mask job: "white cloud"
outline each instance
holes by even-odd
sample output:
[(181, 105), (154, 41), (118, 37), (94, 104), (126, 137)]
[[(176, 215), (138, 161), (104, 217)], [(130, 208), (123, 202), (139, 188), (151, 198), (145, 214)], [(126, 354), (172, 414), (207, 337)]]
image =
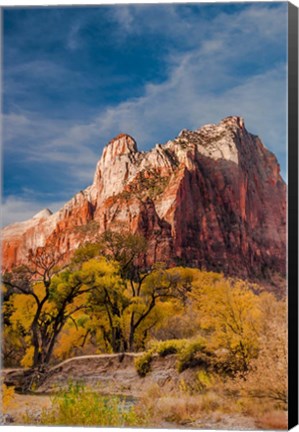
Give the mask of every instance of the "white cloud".
[[(138, 34), (145, 26), (148, 31), (169, 33), (174, 38), (181, 39), (189, 47), (174, 54), (169, 53), (165, 56), (167, 77), (162, 83), (146, 83), (142, 96), (132, 98), (102, 110), (84, 122), (43, 118), (36, 113), (16, 111), (4, 116), (4, 127), (5, 149), (12, 154), (22, 154), (23, 162), (52, 163), (60, 164), (72, 183), (84, 186), (91, 183), (95, 166), (104, 145), (114, 136), (124, 131), (135, 137), (141, 149), (146, 149), (155, 144), (172, 138), (183, 128), (196, 129), (206, 123), (216, 122), (228, 115), (240, 115), (244, 117), (248, 130), (259, 135), (266, 146), (276, 153), (283, 163), (286, 151), (286, 68), (284, 63), (266, 64), (259, 70), (255, 70), (253, 65), (259, 64), (267, 54), (281, 43), (281, 18), (285, 5), (274, 8), (258, 4), (231, 15), (223, 13), (208, 22), (202, 21), (196, 23), (181, 19), (174, 5), (168, 5), (156, 19), (147, 19), (152, 9), (148, 6), (134, 8), (127, 6), (114, 8), (114, 18), (119, 26), (116, 30), (123, 36), (134, 33)], [(41, 209), (38, 199), (32, 201), (10, 197), (4, 203), (5, 221), (20, 220), (31, 216)], [(70, 49), (76, 49), (78, 27), (69, 36)], [(247, 73), (238, 69), (247, 67), (253, 68)], [(42, 71), (45, 64), (38, 64)]]
[[(105, 135), (113, 135), (119, 132), (131, 133), (141, 144), (154, 143), (156, 137), (163, 136), (165, 130), (171, 130), (174, 135), (184, 128), (196, 129), (206, 123), (217, 122), (224, 117), (230, 115), (240, 115), (244, 117), (249, 131), (260, 135), (266, 146), (281, 156), (285, 153), (286, 93), (286, 82), (285, 65), (280, 65), (263, 73), (248, 77), (236, 85), (220, 92), (214, 92), (206, 74), (201, 81), (204, 70), (202, 64), (195, 61), (193, 56), (186, 55), (172, 71), (168, 80), (160, 84), (147, 86), (144, 96), (120, 104), (114, 108), (110, 108), (96, 121), (99, 130)], [(214, 64), (213, 69), (212, 79), (226, 79), (227, 71), (222, 64)], [(169, 136), (170, 140), (174, 136)]]
[(119, 7), (115, 7), (111, 9), (110, 8), (109, 15), (112, 20), (113, 20), (121, 27), (123, 31), (130, 33), (134, 32), (136, 27), (135, 26), (136, 22), (135, 24), (134, 10), (131, 6), (125, 5), (119, 5)]
[(63, 170), (69, 173), (71, 183), (75, 178), (79, 188), (82, 182), (89, 184), (93, 176), (93, 172), (100, 155), (100, 146), (95, 150), (90, 144), (99, 139), (99, 134), (96, 123), (90, 123), (79, 125), (71, 125), (69, 121), (43, 118), (34, 113), (26, 112), (22, 114), (11, 113), (3, 115), (3, 133), (5, 144), (5, 152), (12, 158), (15, 154), (24, 163), (28, 162), (33, 163), (52, 163), (63, 164)]
[(68, 49), (72, 50), (70, 51), (74, 51), (79, 47), (80, 47), (82, 43), (79, 37), (79, 33), (82, 27), (82, 23), (80, 22), (75, 22), (71, 27), (67, 37), (67, 42), (66, 44)]
[(30, 219), (38, 212), (45, 208), (49, 208), (53, 213), (61, 208), (65, 203), (64, 201), (51, 201), (46, 204), (42, 204), (34, 200), (19, 198), (12, 196), (10, 196), (3, 200), (1, 207), (1, 212), (2, 226), (5, 226), (9, 224)]
[[(160, 4), (122, 5), (111, 9), (109, 15), (116, 24), (114, 31), (120, 33), (124, 44), (127, 36), (138, 35), (145, 32), (175, 40), (188, 46), (193, 47), (218, 34), (226, 41), (233, 36), (235, 40), (232, 49), (246, 36), (248, 44), (244, 44), (244, 50), (249, 49), (251, 40), (261, 41), (261, 36), (265, 44), (265, 39), (269, 41), (279, 40), (281, 36), (281, 28), (282, 12), (286, 10), (286, 4), (281, 4), (272, 9), (268, 4), (257, 4), (245, 5), (244, 9), (234, 13), (220, 12), (213, 17), (214, 4), (206, 4), (204, 13), (199, 9), (203, 6), (199, 4), (188, 5)], [(211, 15), (206, 15), (206, 11), (210, 11)], [(263, 45), (259, 42), (258, 46)], [(285, 20), (287, 16), (285, 12)]]

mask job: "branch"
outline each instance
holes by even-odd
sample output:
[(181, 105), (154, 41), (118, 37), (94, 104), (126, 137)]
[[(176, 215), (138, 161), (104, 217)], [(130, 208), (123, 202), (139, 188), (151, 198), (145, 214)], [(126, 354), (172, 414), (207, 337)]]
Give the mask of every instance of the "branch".
[(27, 290), (15, 284), (5, 280), (4, 285), (8, 285), (10, 287), (18, 290), (23, 294), (27, 295), (31, 295), (35, 300), (38, 306), (40, 305), (40, 301), (37, 295), (32, 291)]
[(67, 315), (66, 318), (67, 320), (69, 318), (74, 324), (76, 328), (76, 330), (78, 330), (78, 326), (76, 322), (72, 316), (71, 317), (71, 313), (68, 317)]
[(133, 328), (136, 329), (140, 324), (149, 314), (154, 307), (156, 303), (155, 304), (156, 297), (152, 296), (152, 300), (146, 312), (142, 314), (135, 324), (133, 324)]

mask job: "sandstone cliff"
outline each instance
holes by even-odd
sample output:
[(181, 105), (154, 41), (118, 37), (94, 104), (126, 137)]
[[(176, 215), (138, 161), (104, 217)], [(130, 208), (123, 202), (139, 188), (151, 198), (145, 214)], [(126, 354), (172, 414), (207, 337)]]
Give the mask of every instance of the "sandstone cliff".
[(239, 117), (227, 117), (217, 125), (209, 124), (195, 131), (183, 130), (177, 138), (162, 145), (158, 144), (149, 152), (139, 152), (133, 138), (124, 134), (118, 136), (106, 146), (96, 168), (93, 184), (77, 194), (60, 210), (54, 214), (47, 210), (42, 211), (30, 220), (5, 227), (2, 231), (3, 264), (4, 270), (26, 262), (29, 248), (35, 249), (53, 241), (57, 248), (68, 257), (84, 240), (92, 240), (96, 232), (100, 233), (108, 229), (115, 230), (128, 229), (142, 234), (148, 239), (149, 249), (146, 259), (149, 265), (156, 261), (164, 261), (172, 265), (181, 263), (244, 277), (261, 277), (267, 279), (272, 272), (285, 274), (286, 266), (286, 186), (280, 175), (280, 170), (275, 156), (265, 148), (260, 139), (246, 130), (243, 119)]

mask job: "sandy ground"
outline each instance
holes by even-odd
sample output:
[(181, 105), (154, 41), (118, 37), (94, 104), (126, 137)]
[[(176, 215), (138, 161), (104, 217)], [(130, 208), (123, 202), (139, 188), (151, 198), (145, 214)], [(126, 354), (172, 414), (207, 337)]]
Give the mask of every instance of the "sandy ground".
[[(220, 415), (215, 415), (211, 415), (197, 420), (191, 423), (184, 425), (178, 425), (168, 422), (163, 422), (158, 427), (171, 429), (179, 427), (180, 429), (184, 428), (191, 429), (228, 429), (232, 430), (236, 429), (241, 430), (252, 430), (256, 429), (256, 425), (253, 419), (237, 415), (230, 415), (226, 414)], [(51, 396), (47, 395), (25, 395), (15, 394), (14, 400), (11, 406), (7, 411), (7, 412), (14, 420), (13, 424), (24, 424), (23, 419), (26, 413), (36, 414), (38, 415), (43, 409), (47, 409), (51, 407)]]
[(23, 395), (15, 393), (13, 402), (12, 402), (10, 407), (7, 410), (7, 414), (11, 416), (14, 420), (14, 424), (23, 424), (23, 417), (29, 412), (33, 413), (34, 412), (40, 413), (43, 409), (47, 409), (51, 407), (51, 396), (47, 395)]

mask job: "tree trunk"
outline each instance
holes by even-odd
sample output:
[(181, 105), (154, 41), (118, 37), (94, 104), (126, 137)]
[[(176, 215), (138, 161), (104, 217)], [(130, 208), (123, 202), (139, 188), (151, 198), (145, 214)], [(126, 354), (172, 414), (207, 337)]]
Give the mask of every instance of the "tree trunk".
[(39, 365), (40, 361), (40, 347), (38, 335), (38, 331), (37, 324), (34, 323), (32, 326), (31, 330), (32, 332), (32, 339), (31, 337), (32, 344), (34, 348), (33, 363), (33, 367), (37, 367)]
[(136, 330), (134, 326), (131, 326), (129, 340), (129, 351), (132, 352), (134, 351), (134, 344), (135, 334), (135, 330)]

